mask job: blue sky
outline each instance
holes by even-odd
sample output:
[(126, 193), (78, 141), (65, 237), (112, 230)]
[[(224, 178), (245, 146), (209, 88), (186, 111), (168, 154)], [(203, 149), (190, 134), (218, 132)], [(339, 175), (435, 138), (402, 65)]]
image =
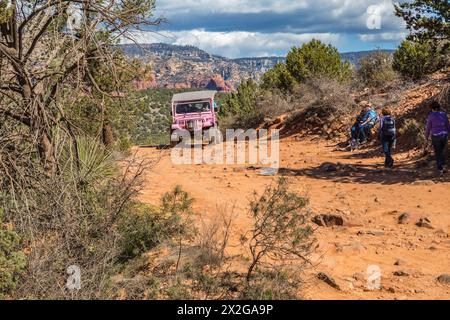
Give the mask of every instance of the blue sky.
[(297, 46), (314, 38), (334, 45), (342, 52), (369, 50), (377, 48), (390, 49), (395, 48), (407, 33), (404, 22), (393, 14), (394, 9), (392, 0), (180, 0), (156, 0), (156, 16), (166, 18), (167, 22), (160, 27), (157, 33), (147, 31), (135, 32), (134, 38), (141, 43), (162, 42), (181, 45), (194, 45), (208, 52), (232, 58), (255, 56), (285, 55), (292, 46)]

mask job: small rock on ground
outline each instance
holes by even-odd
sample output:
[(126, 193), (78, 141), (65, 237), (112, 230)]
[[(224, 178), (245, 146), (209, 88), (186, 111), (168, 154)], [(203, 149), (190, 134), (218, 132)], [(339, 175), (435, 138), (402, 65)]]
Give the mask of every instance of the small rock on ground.
[(443, 284), (450, 284), (450, 274), (443, 274), (441, 275), (437, 278), (438, 282), (442, 283)]
[(399, 266), (405, 265), (406, 263), (407, 262), (401, 259), (398, 259), (394, 264), (394, 265)]
[(402, 271), (396, 271), (392, 274), (394, 274), (394, 276), (405, 277), (405, 276), (409, 276), (410, 274), (408, 272)]
[(426, 218), (420, 218), (420, 219), (416, 224), (416, 226), (424, 228), (433, 229), (433, 225), (432, 227), (431, 222), (428, 218), (424, 217)]
[(323, 281), (324, 282), (334, 288), (338, 290), (341, 290), (340, 286), (338, 285), (334, 279), (325, 273), (321, 272), (317, 275), (317, 276), (319, 280)]
[(326, 227), (337, 226), (343, 226), (345, 223), (343, 217), (336, 215), (322, 214), (320, 215), (316, 215), (312, 220), (314, 223), (320, 226)]
[(407, 224), (410, 220), (410, 214), (406, 213), (401, 214), (398, 218), (398, 223), (401, 224)]

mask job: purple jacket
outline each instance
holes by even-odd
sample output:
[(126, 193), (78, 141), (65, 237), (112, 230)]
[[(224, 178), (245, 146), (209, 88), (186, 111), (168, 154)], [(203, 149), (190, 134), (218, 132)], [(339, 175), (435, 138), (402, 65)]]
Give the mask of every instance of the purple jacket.
[(428, 117), (426, 129), (426, 138), (428, 139), (430, 136), (430, 134), (434, 136), (448, 134), (450, 131), (450, 126), (448, 117), (446, 113), (444, 112), (431, 112)]

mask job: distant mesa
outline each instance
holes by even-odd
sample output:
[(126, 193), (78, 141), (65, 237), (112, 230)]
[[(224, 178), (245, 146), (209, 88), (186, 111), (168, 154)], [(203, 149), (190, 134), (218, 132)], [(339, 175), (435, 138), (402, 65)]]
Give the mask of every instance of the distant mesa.
[[(153, 80), (142, 80), (134, 82), (137, 90), (144, 90), (155, 87), (185, 89), (196, 88), (203, 88), (226, 92), (235, 91), (242, 79), (252, 79), (258, 82), (262, 79), (263, 74), (280, 62), (285, 62), (285, 57), (255, 57), (232, 59), (210, 54), (194, 46), (184, 46), (157, 43), (153, 44), (128, 44), (119, 46), (129, 57), (139, 59), (146, 63), (151, 64), (154, 73)], [(342, 58), (357, 66), (360, 59), (373, 51), (342, 53)], [(393, 52), (388, 50), (382, 51)]]

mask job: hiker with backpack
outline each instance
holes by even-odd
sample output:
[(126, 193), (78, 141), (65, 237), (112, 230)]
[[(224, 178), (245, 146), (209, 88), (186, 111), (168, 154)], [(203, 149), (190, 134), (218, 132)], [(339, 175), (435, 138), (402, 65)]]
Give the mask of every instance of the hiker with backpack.
[(394, 158), (393, 160), (391, 149), (396, 147), (396, 135), (397, 137), (396, 129), (396, 123), (394, 118), (391, 113), (390, 109), (384, 107), (382, 111), (382, 116), (380, 120), (379, 137), (385, 156), (385, 168), (392, 168), (394, 164)]
[(427, 148), (429, 141), (430, 135), (436, 158), (438, 172), (442, 175), (446, 172), (445, 163), (446, 165), (445, 149), (447, 145), (450, 128), (449, 119), (447, 114), (441, 110), (441, 106), (438, 101), (433, 101), (430, 106), (431, 110), (427, 120), (426, 131), (426, 143), (425, 148)]

